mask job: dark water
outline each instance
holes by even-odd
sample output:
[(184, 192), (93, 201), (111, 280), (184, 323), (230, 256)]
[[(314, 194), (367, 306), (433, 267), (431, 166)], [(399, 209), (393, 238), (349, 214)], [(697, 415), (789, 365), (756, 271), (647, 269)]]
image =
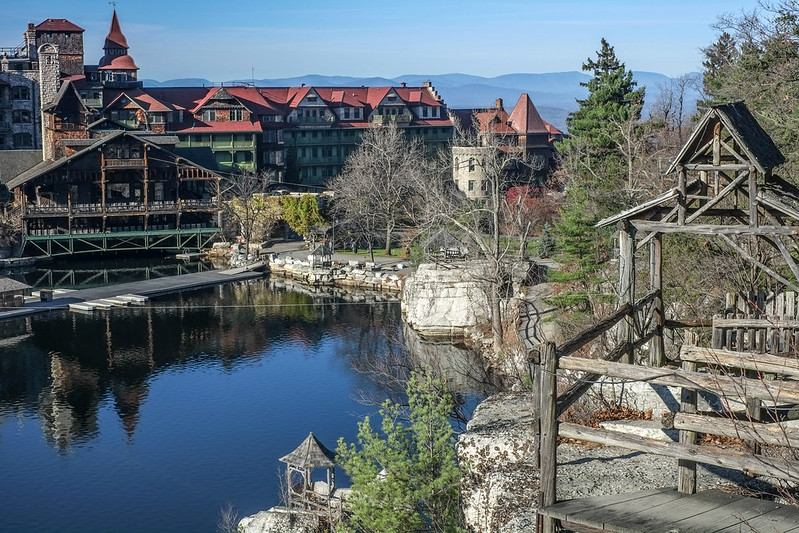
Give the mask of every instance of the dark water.
[(380, 398), (387, 394), (366, 375), (352, 369), (372, 359), (393, 360), (403, 357), (393, 345), (401, 328), (397, 303), (350, 304), (330, 297), (315, 297), (290, 291), (266, 280), (255, 280), (156, 299), (146, 308), (119, 308), (91, 316), (69, 312), (0, 323), (0, 531), (50, 532), (127, 531), (214, 532), (220, 509), (230, 502), (242, 517), (278, 504), (279, 457), (293, 450), (312, 431), (331, 449), (339, 437), (354, 441), (357, 420), (377, 409), (356, 401), (354, 391)]

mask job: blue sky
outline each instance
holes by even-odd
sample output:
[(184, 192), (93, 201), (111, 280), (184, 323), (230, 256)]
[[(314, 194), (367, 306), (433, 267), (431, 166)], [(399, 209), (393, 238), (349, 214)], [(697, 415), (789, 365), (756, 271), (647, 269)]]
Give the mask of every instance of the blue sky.
[[(717, 33), (711, 27), (718, 15), (754, 9), (757, 0), (497, 0), (491, 1), (453, 0), (406, 0), (398, 2), (375, 0), (118, 0), (116, 9), (132, 55), (140, 68), (140, 78), (165, 79), (197, 77), (215, 81), (256, 78), (280, 78), (312, 74), (396, 77), (405, 74), (443, 74), (457, 72), (482, 76), (579, 70), (586, 58), (594, 56), (604, 36), (628, 68), (676, 76), (699, 69), (702, 59), (700, 49), (714, 41)], [(85, 29), (86, 63), (98, 63), (109, 27), (113, 7), (105, 0), (29, 0), (5, 4), (0, 19), (0, 47), (18, 45), (28, 22), (39, 23), (48, 18), (65, 18)]]

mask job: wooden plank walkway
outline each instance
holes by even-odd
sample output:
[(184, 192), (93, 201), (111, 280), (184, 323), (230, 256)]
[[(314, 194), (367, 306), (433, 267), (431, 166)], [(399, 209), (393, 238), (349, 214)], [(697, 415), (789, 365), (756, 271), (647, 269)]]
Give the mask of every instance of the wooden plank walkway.
[[(8, 309), (0, 311), (0, 320), (16, 318), (49, 311), (66, 309), (72, 304), (109, 299), (125, 295), (136, 295), (150, 297), (237, 281), (261, 277), (265, 274), (252, 266), (233, 269), (206, 271), (175, 276), (171, 276), (92, 288), (59, 293), (55, 293), (52, 301), (33, 302), (27, 303), (22, 307)], [(263, 267), (263, 263), (255, 266)]]
[(708, 490), (692, 495), (681, 493), (673, 488), (660, 488), (647, 491), (569, 500), (541, 508), (540, 514), (561, 520), (565, 528), (580, 531), (580, 526), (587, 526), (585, 531), (606, 531), (620, 533), (799, 533), (799, 507), (779, 504), (769, 501), (756, 499), (715, 490)]

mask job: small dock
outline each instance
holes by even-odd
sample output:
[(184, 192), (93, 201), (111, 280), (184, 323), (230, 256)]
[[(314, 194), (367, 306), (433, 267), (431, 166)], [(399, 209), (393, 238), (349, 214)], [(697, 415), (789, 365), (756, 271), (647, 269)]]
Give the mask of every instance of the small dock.
[(0, 320), (16, 318), (53, 310), (71, 309), (80, 312), (92, 312), (99, 309), (107, 309), (118, 306), (143, 305), (152, 297), (189, 290), (262, 277), (264, 272), (255, 269), (251, 265), (247, 267), (193, 273), (175, 276), (171, 276), (79, 290), (63, 291), (57, 290), (53, 291), (51, 300), (30, 302), (21, 307), (11, 308), (0, 312)]

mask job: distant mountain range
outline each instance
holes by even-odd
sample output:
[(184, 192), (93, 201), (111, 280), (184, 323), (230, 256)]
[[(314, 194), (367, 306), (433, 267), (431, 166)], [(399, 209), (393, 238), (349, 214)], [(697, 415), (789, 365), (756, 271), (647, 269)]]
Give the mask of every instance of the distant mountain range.
[[(587, 90), (579, 83), (590, 81), (590, 75), (576, 71), (533, 74), (528, 73), (508, 74), (491, 78), (464, 74), (422, 75), (412, 74), (389, 78), (376, 77), (364, 78), (340, 76), (309, 75), (291, 78), (244, 80), (231, 80), (225, 83), (246, 82), (261, 86), (355, 86), (397, 86), (404, 82), (411, 86), (419, 86), (426, 81), (430, 81), (451, 109), (492, 107), (498, 98), (502, 98), (506, 109), (511, 110), (521, 94), (527, 92), (543, 118), (561, 130), (566, 131), (566, 116), (577, 108), (576, 100), (586, 98)], [(668, 86), (673, 79), (659, 73), (640, 71), (633, 74), (639, 85), (647, 88), (645, 104), (650, 105), (657, 99), (662, 87)], [(212, 81), (199, 78), (184, 78), (161, 82), (149, 79), (143, 80), (145, 87), (173, 87), (212, 86)], [(699, 97), (698, 91), (690, 90), (685, 99), (686, 112), (692, 112)]]

